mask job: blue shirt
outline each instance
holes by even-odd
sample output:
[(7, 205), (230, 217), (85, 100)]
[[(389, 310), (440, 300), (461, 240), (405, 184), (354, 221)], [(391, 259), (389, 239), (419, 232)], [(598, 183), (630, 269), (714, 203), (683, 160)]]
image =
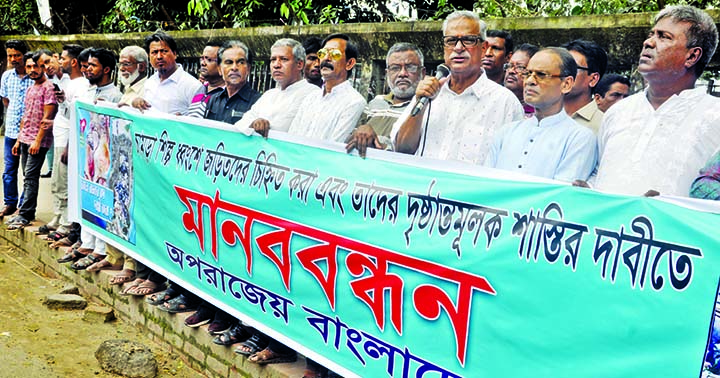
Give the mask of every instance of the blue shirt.
[(12, 139), (17, 139), (19, 132), (20, 123), (24, 112), (25, 93), (30, 86), (35, 82), (26, 75), (20, 78), (15, 69), (9, 69), (3, 73), (0, 82), (0, 96), (9, 100), (8, 108), (6, 110), (6, 116), (5, 123), (6, 127), (5, 136)]
[(596, 166), (598, 154), (596, 137), (591, 130), (578, 124), (563, 111), (539, 121), (536, 116), (506, 125), (496, 135), (489, 155), (485, 163), (486, 166), (569, 182), (576, 180), (587, 180)]

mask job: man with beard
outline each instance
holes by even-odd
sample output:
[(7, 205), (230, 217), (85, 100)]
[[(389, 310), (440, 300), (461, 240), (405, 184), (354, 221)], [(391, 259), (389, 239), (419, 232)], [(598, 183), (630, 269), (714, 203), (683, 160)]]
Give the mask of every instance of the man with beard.
[(52, 143), (52, 130), (53, 120), (57, 112), (57, 102), (53, 85), (45, 75), (40, 53), (36, 53), (25, 60), (25, 70), (34, 83), (27, 91), (25, 98), (25, 108), (17, 140), (12, 149), (13, 154), (20, 157), (24, 174), (23, 201), (19, 209), (18, 215), (8, 220), (8, 230), (21, 229), (34, 220), (37, 204), (40, 171), (46, 154)]
[(488, 30), (487, 37), (488, 46), (482, 60), (482, 66), (488, 78), (498, 84), (503, 85), (505, 73), (504, 66), (512, 56), (513, 52), (513, 43), (512, 36), (508, 32), (500, 30)]
[(319, 65), (320, 65), (320, 60), (317, 55), (317, 51), (321, 48), (321, 39), (317, 37), (310, 37), (303, 42), (303, 46), (306, 55), (304, 71), (304, 75), (307, 81), (312, 84), (321, 87), (323, 83)]
[(389, 149), (393, 146), (389, 137), (393, 125), (407, 107), (414, 96), (416, 88), (421, 78), (425, 77), (424, 56), (417, 46), (407, 43), (397, 43), (389, 49), (386, 58), (386, 79), (390, 92), (386, 95), (378, 95), (366, 106), (358, 126), (353, 132), (346, 146), (348, 153), (356, 148), (361, 157), (365, 157), (367, 148)]
[[(117, 103), (123, 95), (113, 83), (111, 77), (112, 73), (115, 69), (116, 63), (115, 55), (109, 50), (102, 48), (91, 48), (88, 55), (86, 76), (90, 84), (90, 86), (82, 98), (91, 101), (104, 101)], [(83, 270), (95, 265), (91, 270), (96, 270), (97, 265), (95, 264), (103, 261), (106, 255), (106, 243), (83, 228), (81, 232), (82, 245), (77, 250), (77, 252), (86, 256), (71, 264), (70, 268), (74, 270)], [(97, 160), (94, 164), (100, 164)]]
[(588, 178), (594, 169), (597, 159), (596, 139), (593, 132), (572, 120), (563, 109), (563, 96), (572, 89), (574, 77), (577, 73), (577, 66), (573, 57), (566, 49), (554, 47), (541, 50), (530, 61), (524, 74), (525, 80), (524, 99), (536, 109), (534, 117), (507, 125), (498, 132), (485, 165), (490, 167), (569, 182), (579, 179), (584, 180)]
[(218, 55), (220, 59), (220, 66), (225, 84), (225, 88), (213, 95), (208, 102), (205, 118), (232, 124), (240, 120), (255, 102), (260, 98), (261, 94), (253, 89), (248, 81), (251, 64), (251, 53), (246, 44), (232, 40), (224, 43), (218, 51)]
[(597, 189), (626, 194), (631, 194), (687, 196), (700, 168), (709, 160), (720, 144), (720, 99), (706, 93), (706, 88), (694, 86), (714, 53), (718, 42), (718, 32), (712, 17), (703, 11), (690, 6), (668, 6), (656, 16), (653, 28), (644, 43), (637, 69), (649, 85), (646, 89), (619, 102), (609, 109), (605, 116), (598, 136), (599, 162), (594, 184)]
[[(483, 164), (490, 149), (496, 129), (511, 122), (522, 119), (523, 112), (518, 100), (510, 91), (489, 79), (482, 68), (482, 58), (489, 45), (485, 40), (486, 25), (475, 13), (468, 11), (456, 11), (448, 16), (443, 25), (444, 60), (451, 73), (449, 78), (426, 77), (417, 85), (416, 98), (394, 125), (391, 135), (395, 142), (395, 151), (444, 160), (457, 160), (477, 164)], [(432, 99), (413, 116), (411, 112), (422, 97)]]
[(119, 58), (119, 79), (123, 87), (124, 92), (119, 102), (119, 106), (128, 105), (136, 98), (141, 98), (144, 94), (144, 87), (147, 79), (148, 59), (148, 55), (142, 47), (134, 45), (124, 47), (121, 51)]
[(289, 128), (302, 103), (303, 99), (312, 93), (318, 92), (321, 90), (302, 78), (306, 59), (302, 45), (293, 39), (286, 38), (276, 41), (271, 48), (270, 68), (273, 80), (277, 83), (276, 87), (265, 92), (260, 98), (235, 126), (241, 131), (246, 130), (252, 130), (267, 138), (269, 129), (286, 132)]
[(59, 157), (53, 161), (51, 188), (53, 196), (53, 209), (54, 217), (50, 222), (40, 228), (40, 232), (47, 232), (56, 231), (48, 236), (49, 240), (57, 241), (67, 236), (70, 231), (70, 225), (67, 206), (68, 196), (68, 167), (67, 162), (68, 144), (74, 109), (74, 102), (77, 97), (82, 95), (87, 91), (89, 84), (86, 78), (82, 76), (77, 58), (84, 47), (74, 44), (64, 45), (59, 61), (60, 69), (68, 79), (61, 81), (59, 85), (60, 91), (56, 92), (58, 104), (58, 113), (55, 118), (53, 128), (55, 156)]
[(20, 163), (19, 157), (11, 152), (17, 140), (20, 125), (24, 110), (24, 102), (27, 89), (34, 83), (26, 73), (25, 68), (25, 55), (27, 51), (27, 47), (24, 41), (14, 40), (8, 40), (5, 45), (8, 63), (11, 68), (4, 72), (0, 81), (0, 92), (5, 110), (4, 166), (3, 179), (3, 190), (5, 206), (0, 214), (0, 218), (13, 214), (17, 209), (19, 196), (18, 189), (18, 170)]
[(205, 88), (198, 80), (184, 70), (181, 66), (176, 63), (177, 53), (177, 46), (173, 37), (159, 30), (145, 38), (145, 47), (155, 72), (145, 83), (145, 97), (133, 99), (132, 106), (141, 110), (146, 110), (152, 108), (158, 111), (171, 114), (186, 114), (194, 96), (204, 92)]
[(321, 73), (323, 80), (322, 90), (308, 95), (304, 100), (288, 131), (289, 134), (299, 135), (311, 138), (344, 143), (357, 123), (366, 104), (365, 100), (352, 86), (348, 79), (349, 75), (356, 63), (358, 52), (357, 47), (352, 43), (347, 35), (341, 34), (332, 34), (323, 41), (323, 48), (318, 51)]
[(513, 53), (508, 63), (504, 65), (505, 72), (504, 87), (512, 91), (521, 103), (523, 107), (525, 118), (529, 118), (534, 114), (535, 110), (532, 106), (527, 104), (524, 99), (524, 79), (523, 74), (526, 72), (528, 63), (535, 53), (539, 50), (537, 46), (525, 43), (519, 46)]
[(203, 84), (206, 88), (205, 93), (201, 93), (194, 96), (186, 115), (203, 119), (206, 115), (207, 105), (211, 97), (217, 93), (220, 93), (225, 87), (225, 83), (223, 77), (220, 72), (220, 64), (218, 52), (221, 44), (216, 42), (208, 42), (206, 45), (200, 58), (200, 64), (199, 75), (202, 80)]

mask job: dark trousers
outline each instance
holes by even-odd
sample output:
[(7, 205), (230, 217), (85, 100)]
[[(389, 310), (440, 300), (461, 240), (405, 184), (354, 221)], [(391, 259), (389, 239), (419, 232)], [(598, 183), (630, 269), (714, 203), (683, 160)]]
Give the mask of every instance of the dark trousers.
[(29, 145), (20, 142), (20, 154), (21, 162), (24, 174), (23, 201), (20, 207), (19, 215), (30, 221), (34, 220), (37, 206), (37, 202), (39, 187), (40, 172), (43, 165), (48, 148), (40, 148), (37, 154), (33, 155), (29, 153)]
[(6, 206), (18, 206), (18, 170), (20, 163), (20, 156), (16, 156), (12, 154), (12, 149), (17, 140), (6, 137), (4, 139), (4, 161), (3, 184), (4, 202)]

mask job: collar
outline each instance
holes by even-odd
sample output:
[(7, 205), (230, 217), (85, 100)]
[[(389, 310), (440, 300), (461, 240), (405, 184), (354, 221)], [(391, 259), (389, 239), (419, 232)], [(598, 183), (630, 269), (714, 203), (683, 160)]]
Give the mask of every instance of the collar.
[(389, 106), (392, 107), (400, 108), (404, 107), (411, 102), (414, 97), (413, 97), (403, 102), (396, 104), (393, 102), (395, 98), (394, 94), (391, 92), (382, 97), (384, 101), (386, 101)]
[(489, 89), (494, 85), (499, 87), (500, 85), (488, 79), (484, 69), (481, 68), (481, 74), (472, 85), (467, 88), (461, 93), (457, 93), (453, 91), (449, 88), (449, 80), (441, 87), (441, 91), (445, 90), (454, 95), (458, 96), (470, 93), (479, 98), (486, 96)]
[(250, 101), (250, 94), (252, 90), (251, 86), (249, 82), (246, 82), (240, 90), (231, 97), (228, 93), (227, 88), (228, 87), (222, 88), (222, 90), (220, 96), (223, 96), (229, 99), (233, 98), (237, 96), (248, 102)]
[(546, 117), (539, 121), (538, 120), (536, 115), (534, 115), (527, 120), (532, 120), (534, 124), (534, 127), (544, 128), (546, 129), (560, 124), (566, 121), (570, 118), (563, 108), (559, 112), (550, 116)]
[[(348, 80), (346, 80), (341, 83), (333, 87), (329, 94), (328, 95), (335, 93), (340, 93), (344, 91), (347, 91), (348, 88), (352, 88)], [(323, 83), (322, 92), (323, 94), (324, 92), (325, 86)]]
[(159, 81), (163, 82), (167, 81), (178, 82), (180, 81), (180, 77), (184, 72), (182, 65), (176, 63), (176, 69), (174, 73), (170, 75), (167, 79), (163, 80), (159, 77), (159, 72), (156, 71), (154, 75), (158, 80)]
[(578, 110), (576, 111), (574, 115), (578, 116), (588, 121), (589, 121), (594, 117), (595, 113), (600, 111), (598, 110), (597, 103), (593, 100), (590, 101), (590, 102)]

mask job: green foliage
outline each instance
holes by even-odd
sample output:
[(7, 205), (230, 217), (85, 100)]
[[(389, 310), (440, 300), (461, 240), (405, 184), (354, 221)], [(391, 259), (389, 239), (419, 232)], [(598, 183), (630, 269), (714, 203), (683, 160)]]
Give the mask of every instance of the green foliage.
[(41, 23), (37, 7), (35, 1), (0, 0), (0, 32), (4, 35), (13, 35), (32, 34), (35, 28), (40, 31), (44, 31), (45, 27)]

